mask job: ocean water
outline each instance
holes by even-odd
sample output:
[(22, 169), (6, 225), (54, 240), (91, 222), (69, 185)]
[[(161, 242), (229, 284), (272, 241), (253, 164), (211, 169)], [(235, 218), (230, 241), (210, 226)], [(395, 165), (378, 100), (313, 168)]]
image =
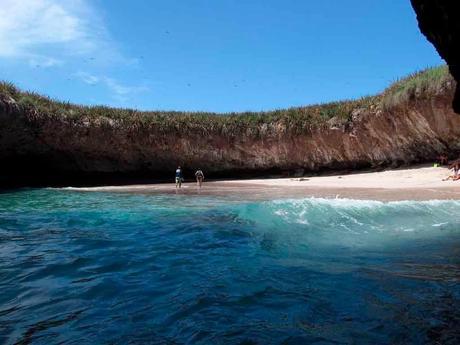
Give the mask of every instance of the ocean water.
[(68, 190), (38, 189), (0, 194), (0, 343), (11, 344), (347, 344), (459, 344), (460, 337), (460, 201), (394, 202), (312, 199), (252, 201), (231, 197), (76, 192)]

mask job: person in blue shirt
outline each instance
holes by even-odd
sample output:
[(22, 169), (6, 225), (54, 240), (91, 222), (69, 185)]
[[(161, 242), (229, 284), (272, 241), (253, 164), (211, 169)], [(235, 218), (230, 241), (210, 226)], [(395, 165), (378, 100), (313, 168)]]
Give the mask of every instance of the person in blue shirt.
[(175, 178), (176, 188), (181, 188), (181, 187), (183, 180), (182, 171), (180, 166), (178, 166), (177, 170), (176, 168)]

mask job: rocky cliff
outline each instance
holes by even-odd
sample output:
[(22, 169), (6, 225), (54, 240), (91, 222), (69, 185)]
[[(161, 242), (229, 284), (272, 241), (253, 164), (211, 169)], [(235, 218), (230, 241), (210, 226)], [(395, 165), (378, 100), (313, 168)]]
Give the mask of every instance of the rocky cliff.
[(203, 169), (208, 177), (240, 177), (270, 175), (299, 175), (328, 170), (337, 170), (392, 166), (432, 161), (440, 153), (447, 152), (454, 158), (460, 151), (460, 117), (453, 112), (451, 105), (456, 83), (442, 67), (436, 70), (435, 77), (422, 73), (398, 83), (380, 95), (360, 100), (261, 113), (219, 115), (213, 114), (147, 113), (98, 107), (91, 108), (56, 102), (36, 95), (22, 92), (10, 85), (4, 84), (0, 96), (0, 140), (1, 182), (3, 186), (22, 185), (73, 185), (124, 182), (135, 179), (169, 180), (178, 163), (185, 168), (186, 174), (197, 168)]
[[(441, 57), (446, 61), (449, 66), (450, 72), (458, 83), (460, 80), (460, 1), (456, 0), (411, 0), (414, 9), (417, 15), (420, 29), (431, 43), (435, 46)], [(454, 98), (453, 107), (456, 112), (460, 114), (460, 87), (458, 87)]]

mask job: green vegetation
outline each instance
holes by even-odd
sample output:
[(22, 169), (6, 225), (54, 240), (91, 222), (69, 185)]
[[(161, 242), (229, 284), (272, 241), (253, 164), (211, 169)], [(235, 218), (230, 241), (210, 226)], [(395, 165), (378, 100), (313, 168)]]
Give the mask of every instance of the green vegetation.
[(131, 128), (137, 130), (147, 129), (157, 133), (186, 132), (195, 132), (202, 135), (209, 133), (217, 133), (227, 136), (234, 136), (244, 134), (255, 136), (282, 132), (295, 134), (304, 132), (316, 128), (327, 125), (327, 121), (333, 118), (335, 124), (351, 121), (353, 110), (362, 108), (371, 110), (382, 109), (387, 110), (416, 98), (422, 98), (439, 93), (450, 78), (447, 66), (439, 66), (416, 73), (395, 83), (380, 95), (365, 97), (357, 100), (353, 100), (263, 112), (253, 112), (221, 114), (201, 112), (178, 112), (156, 111), (142, 112), (130, 109), (120, 109), (103, 106), (82, 106), (54, 100), (34, 93), (21, 91), (12, 84), (7, 82), (0, 82), (0, 100), (11, 97), (26, 114), (32, 112), (40, 118), (47, 119), (59, 120), (77, 124), (91, 123), (95, 125), (105, 125), (117, 128)]
[(447, 66), (445, 65), (436, 67), (428, 68), (423, 71), (417, 72), (396, 82), (392, 85), (383, 93), (382, 104), (383, 109), (387, 110), (398, 105), (408, 102), (415, 99), (423, 99), (441, 93), (445, 88), (446, 83), (451, 77)]

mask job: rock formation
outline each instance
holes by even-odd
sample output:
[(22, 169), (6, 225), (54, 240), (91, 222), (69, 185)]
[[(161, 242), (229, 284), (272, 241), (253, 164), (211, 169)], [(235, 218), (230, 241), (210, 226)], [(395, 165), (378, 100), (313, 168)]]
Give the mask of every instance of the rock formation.
[[(389, 105), (384, 105), (385, 96), (375, 96), (369, 104), (358, 101), (280, 111), (276, 117), (272, 113), (232, 116), (189, 114), (152, 114), (133, 111), (124, 117), (118, 116), (115, 109), (81, 107), (39, 98), (32, 102), (30, 94), (15, 92), (0, 97), (0, 185), (71, 185), (106, 184), (135, 181), (131, 179), (147, 178), (151, 181), (170, 180), (178, 163), (185, 168), (186, 177), (191, 175), (192, 169), (201, 168), (208, 177), (289, 176), (336, 170), (385, 167), (433, 161), (441, 153), (447, 153), (456, 158), (460, 150), (460, 117), (453, 112), (451, 105), (456, 84), (450, 76), (439, 84), (437, 91), (426, 95), (427, 87), (436, 84), (431, 82), (404, 93), (404, 101), (399, 93), (391, 94)], [(318, 113), (318, 121), (306, 125), (306, 120), (298, 114), (312, 109)], [(346, 110), (344, 115), (329, 116), (340, 106)], [(394, 88), (398, 93), (406, 86), (397, 84)]]
[[(450, 71), (452, 75), (458, 83), (460, 80), (460, 1), (456, 0), (411, 0), (412, 5), (415, 10), (419, 24), (420, 29), (427, 38), (436, 48), (441, 57), (446, 61), (449, 66)], [(453, 107), (456, 112), (460, 114), (460, 84), (458, 84), (453, 103)]]

